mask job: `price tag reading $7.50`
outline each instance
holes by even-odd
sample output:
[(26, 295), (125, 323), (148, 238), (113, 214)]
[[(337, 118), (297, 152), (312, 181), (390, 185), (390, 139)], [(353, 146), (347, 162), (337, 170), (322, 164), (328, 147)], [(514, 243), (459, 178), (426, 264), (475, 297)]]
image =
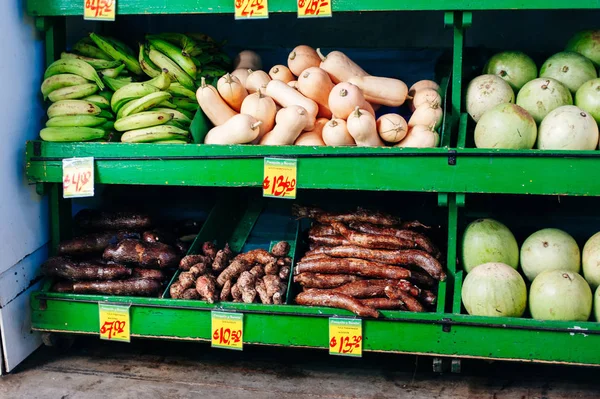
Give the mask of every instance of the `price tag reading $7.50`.
[(130, 305), (119, 305), (99, 303), (100, 337), (102, 339), (115, 341), (130, 342)]
[(84, 20), (107, 21), (115, 21), (115, 17), (117, 4), (117, 0), (84, 0)]
[(268, 7), (268, 0), (234, 0), (235, 14), (235, 19), (264, 19), (268, 18), (269, 14)]
[(362, 319), (329, 318), (329, 351), (330, 355), (336, 355), (358, 357), (362, 357)]
[(238, 350), (243, 350), (243, 314), (239, 313), (232, 313), (213, 311), (211, 313), (211, 346), (215, 347)]
[(94, 196), (94, 157), (86, 157), (84, 158), (71, 158), (62, 160), (63, 174), (63, 198), (69, 198), (90, 197)]
[(332, 17), (332, 8), (331, 4), (333, 0), (297, 0), (298, 15), (297, 13), (298, 18), (305, 18), (328, 17)]
[(270, 197), (292, 199), (296, 198), (297, 161), (297, 159), (264, 158), (264, 169), (263, 192), (263, 197)]

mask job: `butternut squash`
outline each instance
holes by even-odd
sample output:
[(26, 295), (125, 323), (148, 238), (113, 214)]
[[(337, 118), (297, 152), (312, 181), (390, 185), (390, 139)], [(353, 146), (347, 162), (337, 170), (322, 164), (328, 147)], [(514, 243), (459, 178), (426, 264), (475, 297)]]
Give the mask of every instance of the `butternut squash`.
[(408, 122), (409, 129), (410, 128), (417, 125), (423, 125), (428, 126), (432, 130), (438, 129), (443, 120), (443, 111), (439, 105), (440, 104), (434, 103), (435, 104), (424, 103), (418, 107), (412, 115)]
[(232, 73), (231, 71), (231, 75), (236, 77), (240, 80), (241, 84), (245, 87), (246, 85), (246, 81), (249, 74), (249, 70), (247, 69), (235, 69)]
[(312, 67), (303, 71), (298, 78), (298, 90), (305, 96), (311, 99), (317, 103), (319, 107), (318, 117), (331, 118), (332, 112), (330, 111), (328, 103), (329, 95), (334, 86), (328, 74), (323, 69), (316, 67)]
[(258, 70), (262, 68), (262, 61), (260, 56), (256, 52), (249, 50), (244, 50), (238, 54), (235, 58), (233, 62), (233, 69), (249, 69)]
[(275, 118), (277, 111), (275, 103), (273, 99), (267, 96), (263, 95), (260, 89), (255, 93), (251, 94), (246, 97), (242, 103), (240, 112), (243, 114), (247, 114), (262, 122), (260, 126), (260, 132), (258, 138), (260, 138), (267, 132), (272, 130), (275, 124)]
[(429, 148), (436, 147), (439, 142), (439, 135), (435, 132), (431, 130), (428, 126), (422, 125), (416, 125), (410, 129), (406, 137), (402, 141), (395, 145), (395, 147), (425, 148)]
[(408, 126), (406, 120), (400, 115), (391, 113), (380, 116), (377, 120), (377, 130), (381, 139), (389, 143), (396, 143), (401, 141), (406, 135), (408, 131)]
[(261, 70), (254, 70), (249, 69), (248, 72), (249, 73), (246, 82), (245, 87), (249, 93), (255, 93), (259, 89), (265, 89), (267, 85), (271, 80), (271, 79), (267, 73)]
[(313, 130), (303, 132), (299, 136), (294, 143), (294, 145), (311, 146), (325, 146), (322, 135), (324, 126), (329, 122), (327, 118), (320, 118), (316, 120), (315, 127)]
[(368, 73), (366, 72), (343, 53), (339, 51), (332, 51), (326, 57), (321, 53), (320, 49), (317, 49), (317, 53), (321, 59), (320, 67), (328, 73), (334, 83), (346, 82), (353, 77), (357, 77), (368, 76)]
[(410, 97), (414, 97), (414, 96), (418, 91), (426, 89), (433, 89), (437, 91), (439, 90), (439, 86), (436, 82), (429, 80), (421, 80), (412, 85), (409, 90), (408, 94)]
[(268, 83), (267, 87), (266, 94), (274, 99), (278, 103), (284, 107), (288, 107), (292, 105), (297, 105), (303, 107), (306, 111), (308, 121), (305, 127), (306, 130), (312, 130), (314, 127), (319, 108), (316, 102), (303, 96), (302, 94), (283, 82), (278, 80), (273, 80)]
[(349, 133), (347, 129), (347, 125), (345, 120), (339, 118), (333, 117), (323, 128), (322, 134), (323, 140), (327, 146), (356, 146), (356, 143), (353, 137)]
[(438, 104), (438, 105), (442, 103), (442, 99), (440, 95), (436, 90), (432, 89), (422, 89), (415, 93), (411, 101), (410, 105), (410, 109), (414, 112), (416, 108), (426, 103), (431, 104)]
[(318, 67), (321, 62), (320, 58), (316, 51), (312, 47), (305, 45), (299, 45), (293, 49), (290, 53), (288, 57), (288, 66), (291, 72), (296, 76), (300, 76), (301, 73), (308, 68), (313, 67)]
[(298, 81), (296, 80), (292, 80), (294, 81), (287, 82), (288, 86), (289, 86), (295, 89), (296, 90), (298, 90)]
[(218, 80), (217, 85), (217, 89), (219, 93), (223, 99), (231, 108), (237, 112), (239, 112), (243, 101), (246, 97), (248, 93), (244, 86), (243, 86), (238, 78), (228, 73), (223, 76)]
[(337, 83), (331, 91), (328, 97), (328, 102), (329, 108), (333, 115), (340, 118), (345, 119), (358, 107), (367, 111), (374, 117), (375, 113), (372, 107), (365, 99), (360, 89), (356, 86), (347, 82)]
[(406, 100), (408, 93), (408, 87), (402, 80), (392, 78), (369, 76), (364, 76), (360, 77), (351, 77), (348, 82), (358, 86), (362, 91), (365, 98), (368, 102), (393, 107), (397, 107), (402, 105)]
[(204, 76), (201, 79), (201, 84), (196, 93), (196, 97), (201, 109), (209, 119), (215, 126), (221, 125), (237, 114), (223, 99), (218, 92), (216, 88), (210, 85), (207, 85)]
[(274, 129), (264, 135), (260, 141), (260, 145), (292, 145), (301, 133), (306, 127), (310, 118), (306, 111), (303, 107), (296, 105), (290, 105), (280, 110), (276, 116), (276, 123)]
[(274, 65), (276, 66), (272, 67), (269, 73), (270, 78), (274, 80), (280, 80), (286, 83), (295, 80), (295, 77), (289, 69), (289, 68), (283, 65)]
[(373, 147), (385, 145), (380, 138), (377, 129), (375, 117), (370, 113), (363, 109), (361, 109), (357, 106), (347, 119), (347, 128), (349, 133), (354, 139), (358, 146), (366, 146)]
[(213, 127), (206, 135), (204, 143), (207, 144), (218, 144), (223, 145), (251, 143), (259, 135), (259, 128), (262, 122), (249, 115), (243, 114), (237, 114), (222, 125)]

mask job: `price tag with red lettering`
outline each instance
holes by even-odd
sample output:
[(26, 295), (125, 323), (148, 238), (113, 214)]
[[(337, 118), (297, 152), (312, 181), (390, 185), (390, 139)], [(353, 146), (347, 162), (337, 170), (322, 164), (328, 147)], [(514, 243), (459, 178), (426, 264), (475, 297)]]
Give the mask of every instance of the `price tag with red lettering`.
[(84, 0), (84, 20), (107, 21), (115, 21), (115, 17), (117, 4), (117, 0)]
[(234, 0), (235, 12), (235, 19), (264, 19), (268, 18), (269, 14), (268, 9), (268, 0)]
[(268, 197), (292, 199), (296, 198), (297, 159), (265, 158), (264, 163), (263, 197)]
[(211, 313), (211, 330), (212, 334), (211, 341), (211, 346), (214, 347), (238, 350), (243, 350), (243, 313), (232, 313), (213, 311)]
[(63, 198), (69, 198), (90, 197), (94, 196), (94, 157), (86, 157), (84, 158), (75, 158), (63, 159), (62, 163), (63, 169)]
[(330, 355), (336, 355), (358, 357), (362, 357), (362, 320), (358, 319), (336, 318), (329, 318), (329, 351)]
[(297, 0), (298, 14), (298, 18), (332, 17), (332, 9), (331, 4), (333, 0)]
[(99, 303), (100, 337), (102, 339), (114, 341), (130, 342), (130, 305), (119, 305)]

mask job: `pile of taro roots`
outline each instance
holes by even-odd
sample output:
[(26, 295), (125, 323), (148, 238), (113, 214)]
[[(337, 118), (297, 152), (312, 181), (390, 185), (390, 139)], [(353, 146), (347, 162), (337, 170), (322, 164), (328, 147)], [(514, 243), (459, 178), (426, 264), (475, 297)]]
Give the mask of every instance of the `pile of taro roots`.
[(288, 255), (290, 248), (288, 242), (282, 241), (275, 244), (270, 252), (263, 249), (256, 249), (234, 256), (228, 244), (218, 252), (212, 242), (204, 242), (202, 249), (202, 254), (185, 256), (181, 261), (179, 267), (182, 271), (177, 282), (173, 283), (170, 288), (171, 298), (204, 300), (210, 303), (218, 301), (224, 302), (228, 301), (250, 303), (259, 302), (265, 304), (283, 304), (287, 290), (291, 264), (291, 259)]
[(311, 218), (318, 222), (309, 229), (309, 250), (295, 267), (293, 280), (303, 286), (303, 291), (296, 296), (295, 300), (299, 305), (334, 307), (348, 310), (365, 317), (379, 317), (379, 310), (400, 310), (423, 312), (433, 308), (437, 299), (435, 292), (439, 281), (445, 280), (446, 275), (439, 260), (441, 255), (429, 238), (415, 230), (428, 228), (415, 221), (402, 223), (399, 219), (386, 214), (359, 209), (351, 213), (327, 213), (319, 209), (295, 206), (293, 211), (296, 216)]
[(157, 296), (165, 283), (174, 273), (182, 257), (188, 249), (188, 240), (198, 232), (198, 224), (194, 222), (185, 222), (167, 229), (152, 229), (153, 223), (150, 217), (143, 214), (119, 212), (103, 212), (91, 210), (84, 210), (75, 215), (74, 222), (77, 228), (84, 233), (72, 239), (60, 242), (56, 256), (49, 258), (42, 266), (42, 271), (45, 275), (56, 279), (51, 290), (66, 293), (132, 296)]

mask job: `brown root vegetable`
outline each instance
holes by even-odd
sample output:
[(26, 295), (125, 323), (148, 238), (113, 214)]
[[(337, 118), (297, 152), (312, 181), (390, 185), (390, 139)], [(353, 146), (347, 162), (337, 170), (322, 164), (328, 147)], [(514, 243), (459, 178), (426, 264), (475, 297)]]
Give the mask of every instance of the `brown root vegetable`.
[(117, 245), (112, 245), (106, 248), (103, 254), (103, 259), (121, 263), (136, 264), (142, 267), (155, 268), (165, 268), (176, 267), (180, 259), (179, 255), (173, 247), (162, 243), (150, 243), (129, 239), (121, 240)]
[(231, 289), (231, 295), (233, 299), (233, 302), (242, 302), (242, 295), (239, 287), (236, 282), (236, 284), (232, 284)]
[(277, 257), (284, 257), (288, 255), (290, 248), (290, 244), (286, 241), (280, 241), (275, 244), (271, 250), (271, 254)]
[(289, 277), (291, 268), (290, 266), (285, 265), (281, 267), (279, 271), (279, 278), (282, 280), (287, 281)]
[(194, 286), (196, 282), (196, 277), (193, 273), (189, 272), (182, 272), (179, 276), (179, 283), (182, 287), (183, 289), (187, 289)]
[(309, 273), (302, 273), (294, 276), (294, 281), (306, 288), (321, 288), (319, 289), (335, 288), (351, 282), (361, 280), (361, 277), (347, 274), (331, 274)]
[(171, 298), (178, 299), (182, 297), (183, 293), (186, 289), (182, 287), (180, 283), (179, 282), (175, 282), (170, 286), (169, 290)]
[(224, 285), (221, 290), (220, 297), (220, 301), (224, 302), (229, 301), (231, 295), (231, 291), (232, 285), (231, 280), (228, 280)]
[(312, 218), (323, 224), (330, 224), (333, 222), (342, 222), (346, 223), (357, 222), (363, 222), (381, 225), (392, 226), (400, 224), (400, 219), (384, 213), (378, 212), (372, 212), (359, 208), (356, 212), (348, 213), (329, 213), (317, 208), (306, 207), (294, 205), (292, 211), (295, 216), (302, 218)]
[(406, 221), (401, 223), (398, 227), (401, 229), (407, 229), (411, 230), (416, 229), (430, 229), (431, 227), (432, 226), (425, 225), (418, 221), (419, 220), (416, 220), (412, 221)]
[(76, 214), (74, 218), (74, 223), (82, 229), (93, 231), (120, 230), (143, 230), (152, 227), (152, 220), (148, 215), (130, 212), (108, 212), (85, 209)]
[(113, 232), (91, 233), (68, 240), (60, 242), (57, 253), (60, 255), (64, 255), (77, 256), (98, 253), (102, 253), (107, 246), (118, 242), (126, 238), (139, 239), (141, 234), (131, 231), (117, 231)]
[(361, 259), (347, 258), (331, 258), (329, 259), (318, 259), (311, 261), (306, 261), (299, 262), (296, 266), (297, 273), (303, 273), (307, 272), (333, 274), (355, 274), (360, 276), (381, 279), (405, 279), (411, 276), (411, 270), (396, 266), (391, 266), (377, 262), (369, 261)]
[(100, 262), (92, 261), (75, 261), (71, 259), (63, 257), (52, 257), (42, 264), (41, 268), (43, 273), (47, 276), (65, 279), (73, 281), (86, 280), (111, 280), (127, 278), (132, 275), (132, 269), (121, 265), (108, 265)]
[(385, 286), (396, 284), (396, 281), (384, 280), (363, 280), (349, 283), (339, 287), (328, 290), (332, 292), (344, 294), (356, 298), (364, 298), (381, 297), (385, 296)]
[(437, 282), (437, 280), (432, 277), (428, 274), (427, 273), (415, 270), (411, 270), (411, 276), (407, 279), (414, 283), (415, 283), (422, 287), (432, 287), (436, 286)]
[(147, 231), (143, 232), (142, 236), (142, 240), (145, 242), (155, 243), (156, 242), (161, 242), (165, 244), (171, 245), (175, 245), (176, 238), (174, 234), (170, 232), (163, 229), (154, 229)]
[(385, 291), (386, 295), (391, 299), (398, 299), (404, 302), (407, 310), (417, 312), (424, 312), (425, 309), (418, 300), (408, 293), (403, 290), (399, 287), (395, 286), (386, 286)]
[(208, 268), (205, 263), (200, 263), (193, 265), (189, 270), (189, 272), (196, 278), (203, 274), (205, 274), (208, 270)]
[(429, 290), (421, 290), (421, 291), (418, 297), (421, 302), (429, 306), (435, 306), (437, 303), (437, 295), (433, 292)]
[(259, 278), (256, 282), (255, 288), (258, 294), (260, 299), (263, 304), (273, 304), (272, 297), (268, 295), (266, 288), (266, 286), (263, 280)]
[(250, 273), (251, 273), (257, 278), (262, 278), (265, 274), (265, 267), (262, 265), (257, 265), (250, 269)]
[(159, 281), (153, 279), (133, 278), (122, 280), (94, 281), (87, 281), (73, 282), (71, 292), (78, 294), (101, 294), (125, 296), (156, 296), (160, 292), (162, 285)]
[(217, 278), (217, 283), (219, 287), (222, 287), (226, 281), (236, 278), (241, 275), (244, 271), (248, 271), (252, 268), (253, 262), (248, 262), (242, 259), (238, 259), (237, 256), (226, 269), (221, 272)]
[(196, 289), (201, 298), (205, 300), (210, 303), (214, 303), (217, 297), (216, 292), (215, 280), (213, 276), (209, 274), (205, 274), (201, 276), (196, 280)]
[(224, 248), (216, 252), (214, 259), (212, 263), (212, 270), (216, 273), (221, 273), (229, 264), (233, 255), (228, 243), (226, 243)]
[(279, 266), (278, 266), (276, 261), (267, 264), (264, 266), (264, 270), (265, 274), (270, 275), (274, 275), (278, 274), (279, 270)]
[(405, 306), (404, 302), (398, 299), (380, 298), (366, 298), (359, 301), (364, 305), (380, 310), (406, 310), (406, 306)]
[(255, 249), (239, 255), (234, 259), (240, 259), (246, 262), (252, 263), (258, 263), (266, 265), (272, 262), (276, 262), (277, 258), (267, 251), (263, 249)]
[(191, 300), (196, 300), (201, 299), (199, 294), (195, 288), (187, 288), (182, 294), (180, 298), (180, 299)]
[(424, 235), (417, 232), (387, 227), (376, 226), (368, 223), (351, 223), (349, 227), (360, 232), (368, 234), (374, 234), (390, 236), (413, 241), (416, 243), (417, 247), (431, 254), (439, 259), (440, 253), (430, 239)]
[(253, 303), (256, 297), (257, 293), (255, 286), (256, 284), (256, 277), (248, 271), (243, 271), (239, 277), (237, 283), (242, 296), (242, 301), (245, 303)]
[(332, 226), (346, 239), (354, 245), (356, 245), (367, 248), (378, 249), (406, 249), (417, 248), (417, 244), (413, 241), (391, 236), (386, 236), (374, 234), (367, 234), (358, 232), (349, 228), (344, 224), (340, 222), (332, 222)]
[(325, 255), (337, 258), (357, 258), (375, 261), (393, 265), (415, 265), (422, 269), (436, 279), (443, 281), (446, 277), (441, 264), (432, 255), (420, 250), (390, 250), (370, 249), (354, 245), (352, 246), (324, 247), (308, 252), (307, 255)]
[(280, 281), (278, 277), (278, 276), (266, 274), (263, 278), (267, 292), (267, 293), (271, 298), (275, 293), (280, 291)]
[(202, 255), (196, 255), (188, 255), (182, 258), (179, 263), (179, 269), (186, 271), (187, 271), (194, 265), (200, 263), (206, 263), (204, 264), (210, 263), (210, 261), (206, 256)]
[(406, 280), (400, 280), (394, 283), (393, 285), (394, 285), (406, 292), (415, 297), (419, 297), (421, 294), (421, 290), (410, 282)]
[(337, 234), (338, 235), (317, 236), (309, 237), (309, 242), (317, 246), (328, 246), (332, 247), (335, 246), (348, 245), (352, 245), (352, 243), (341, 235)]
[(300, 305), (313, 306), (320, 306), (346, 309), (362, 317), (379, 317), (379, 312), (373, 308), (362, 304), (360, 301), (347, 295), (335, 293), (323, 293), (314, 291), (313, 291), (299, 293), (295, 299), (296, 303)]
[(157, 280), (162, 281), (167, 279), (167, 275), (161, 270), (154, 269), (134, 268), (133, 270), (132, 277), (141, 278), (148, 278)]
[[(323, 254), (310, 254), (312, 255), (305, 256), (300, 260), (302, 261), (306, 261), (320, 259), (325, 259), (332, 258), (327, 255)], [(313, 251), (318, 249), (323, 247), (318, 247), (313, 249), (309, 251)]]
[[(215, 259), (217, 254), (217, 250), (215, 245), (212, 241), (208, 241), (203, 243), (202, 248), (202, 252), (203, 254), (211, 259)], [(229, 249), (229, 245), (227, 244), (226, 243), (225, 248)]]
[(315, 224), (309, 229), (308, 233), (309, 237), (327, 236), (330, 235), (337, 235), (338, 233), (331, 225), (327, 224)]

